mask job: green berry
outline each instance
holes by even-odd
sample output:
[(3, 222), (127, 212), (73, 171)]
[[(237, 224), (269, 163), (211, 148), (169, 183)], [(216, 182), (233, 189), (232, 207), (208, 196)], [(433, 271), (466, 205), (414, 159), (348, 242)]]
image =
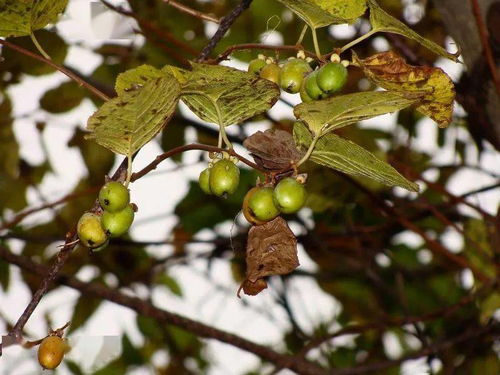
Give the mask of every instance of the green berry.
[(290, 93), (298, 93), (305, 75), (312, 71), (311, 67), (305, 60), (301, 59), (293, 59), (286, 62), (281, 70), (280, 77), (280, 85), (282, 89)]
[(273, 194), (274, 202), (280, 211), (286, 214), (294, 213), (298, 211), (305, 204), (306, 196), (306, 191), (304, 186), (298, 182), (293, 178), (287, 177), (279, 182), (275, 188)]
[(266, 222), (271, 220), (275, 218), (280, 213), (278, 209), (275, 205), (273, 199), (273, 189), (270, 187), (264, 187), (254, 190), (248, 200), (248, 207), (251, 212), (258, 220)]
[(317, 77), (317, 82), (320, 89), (324, 92), (330, 94), (339, 91), (345, 84), (347, 80), (348, 74), (347, 70), (342, 64), (338, 63), (328, 63), (319, 69)]
[(324, 94), (324, 93), (318, 85), (317, 80), (318, 71), (314, 71), (306, 77), (305, 82), (305, 89), (307, 93), (313, 100), (317, 100), (322, 98)]
[(215, 163), (210, 172), (209, 180), (210, 188), (211, 192), (215, 195), (220, 197), (224, 197), (235, 192), (239, 184), (240, 172), (237, 166), (232, 162), (226, 159), (222, 159)]
[(263, 67), (266, 66), (266, 62), (264, 60), (258, 59), (253, 59), (255, 60), (251, 60), (248, 67), (248, 72), (250, 73), (259, 74)]
[(305, 85), (306, 79), (304, 79), (301, 86), (300, 93), (301, 100), (305, 103), (313, 101), (313, 97), (312, 99), (308, 94), (306, 90), (306, 86)]
[(101, 207), (105, 210), (110, 212), (114, 212), (119, 211), (123, 209), (129, 204), (130, 198), (129, 190), (125, 186), (119, 182), (112, 181), (105, 184), (101, 189), (99, 193), (99, 200)]
[(271, 81), (277, 84), (279, 83), (280, 70), (281, 70), (279, 66), (277, 64), (271, 63), (272, 64), (267, 64), (261, 69), (260, 73), (260, 77)]
[(114, 212), (105, 211), (102, 216), (102, 227), (108, 236), (112, 237), (118, 237), (126, 233), (129, 229), (134, 219), (135, 214), (133, 209), (131, 205), (127, 205), (124, 209), (120, 211)]
[(77, 227), (77, 234), (82, 244), (87, 247), (92, 248), (100, 247), (102, 245), (107, 241), (107, 237), (102, 227), (101, 222), (101, 216), (93, 213), (87, 212), (82, 215), (78, 222)]
[(202, 191), (209, 195), (213, 193), (212, 192), (210, 188), (209, 180), (210, 174), (210, 168), (207, 168), (201, 172), (199, 176), (199, 185)]

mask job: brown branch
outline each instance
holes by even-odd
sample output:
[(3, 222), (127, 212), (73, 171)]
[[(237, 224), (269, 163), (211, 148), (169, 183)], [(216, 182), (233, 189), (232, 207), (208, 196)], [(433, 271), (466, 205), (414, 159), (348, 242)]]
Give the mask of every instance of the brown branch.
[(165, 3), (183, 12), (184, 13), (200, 19), (203, 20), (213, 22), (218, 24), (222, 22), (218, 19), (212, 16), (198, 11), (194, 9), (188, 7), (173, 0), (161, 0)]
[(224, 36), (232, 25), (243, 12), (245, 10), (250, 6), (252, 0), (241, 0), (241, 2), (226, 16), (222, 19), (219, 25), (218, 29), (209, 42), (203, 49), (200, 53), (196, 61), (200, 62), (206, 60), (212, 51)]
[(67, 195), (55, 201), (48, 203), (46, 203), (40, 206), (25, 210), (19, 213), (10, 220), (4, 223), (0, 226), (0, 230), (9, 229), (16, 225), (30, 215), (49, 208), (53, 208), (59, 205), (67, 202), (73, 199), (88, 195), (97, 192), (99, 188), (92, 188), (84, 191), (67, 194)]
[(472, 5), (473, 13), (475, 18), (484, 52), (495, 86), (497, 94), (500, 96), (500, 78), (498, 74), (497, 69), (490, 44), (489, 43), (489, 34), (481, 14), (481, 10), (479, 5), (478, 0), (470, 0)]
[(299, 45), (284, 45), (278, 46), (270, 45), (255, 43), (249, 43), (245, 44), (241, 44), (235, 45), (229, 47), (222, 53), (214, 59), (209, 62), (218, 63), (226, 59), (231, 54), (235, 51), (247, 50), (251, 50), (255, 49), (260, 50), (285, 51), (304, 51), (305, 55), (309, 57), (316, 58), (316, 54), (312, 52), (304, 50), (303, 46)]
[(0, 44), (10, 48), (27, 56), (42, 62), (49, 65), (67, 76), (79, 84), (79, 85), (84, 87), (103, 100), (108, 102), (109, 97), (77, 75), (54, 62), (23, 48), (12, 43), (6, 40), (0, 39)]
[[(201, 337), (214, 339), (234, 346), (254, 354), (265, 360), (277, 365), (285, 367), (304, 375), (318, 375), (335, 374), (335, 372), (329, 372), (315, 364), (289, 355), (278, 353), (267, 347), (254, 343), (239, 336), (207, 325), (171, 312), (157, 308), (147, 301), (121, 293), (117, 290), (95, 283), (85, 283), (67, 275), (59, 274), (54, 278), (60, 283), (75, 289), (88, 296), (104, 299), (129, 308), (144, 316), (152, 317), (160, 324), (172, 324)], [(36, 263), (26, 257), (17, 255), (0, 246), (0, 257), (10, 263), (39, 276), (44, 277), (48, 273), (47, 267)]]
[(213, 146), (206, 145), (202, 144), (189, 144), (177, 147), (157, 156), (151, 163), (138, 172), (132, 174), (131, 182), (135, 181), (155, 169), (163, 161), (175, 155), (182, 153), (186, 151), (195, 150), (200, 150), (210, 152), (227, 152), (229, 155), (237, 157), (241, 161), (254, 169), (264, 172), (267, 172), (256, 164), (235, 152), (234, 149), (225, 149)]

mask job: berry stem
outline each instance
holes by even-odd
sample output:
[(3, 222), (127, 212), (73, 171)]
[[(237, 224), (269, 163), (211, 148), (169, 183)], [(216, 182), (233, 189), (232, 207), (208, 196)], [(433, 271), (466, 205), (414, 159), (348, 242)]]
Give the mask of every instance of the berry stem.
[(132, 173), (132, 156), (133, 155), (129, 154), (127, 156), (127, 175), (124, 184), (125, 187), (128, 187), (129, 184), (131, 179)]
[(35, 46), (42, 56), (48, 60), (52, 60), (51, 59), (50, 57), (42, 47), (36, 38), (33, 32), (32, 34), (31, 32), (30, 37), (33, 42)]

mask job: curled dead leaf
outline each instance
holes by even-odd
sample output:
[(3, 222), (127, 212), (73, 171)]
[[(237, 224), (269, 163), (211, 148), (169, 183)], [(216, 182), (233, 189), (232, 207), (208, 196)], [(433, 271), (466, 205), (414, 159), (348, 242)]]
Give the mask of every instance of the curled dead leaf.
[(353, 53), (353, 61), (361, 68), (369, 79), (379, 86), (388, 90), (398, 91), (411, 94), (422, 93), (422, 98), (420, 102), (417, 106), (417, 110), (423, 114), (431, 118), (438, 123), (439, 127), (447, 127), (452, 120), (453, 104), (455, 97), (455, 90), (453, 82), (447, 74), (440, 68), (425, 66), (414, 66), (407, 64), (405, 60), (394, 51), (389, 51), (374, 55), (366, 59), (359, 59), (355, 53)]
[(263, 278), (267, 276), (288, 274), (294, 270), (299, 264), (297, 253), (297, 240), (287, 223), (282, 217), (278, 216), (277, 218), (262, 225), (254, 226), (249, 230), (247, 246), (246, 259), (247, 268), (246, 275), (246, 279), (240, 288), (243, 288), (245, 294), (254, 295), (267, 287)]
[(269, 129), (264, 132), (259, 131), (247, 138), (244, 142), (244, 146), (249, 150), (255, 161), (261, 167), (268, 170), (282, 170), (290, 166), (290, 163), (299, 161), (303, 155), (302, 151), (299, 151), (295, 145), (292, 135), (286, 131), (277, 129)]

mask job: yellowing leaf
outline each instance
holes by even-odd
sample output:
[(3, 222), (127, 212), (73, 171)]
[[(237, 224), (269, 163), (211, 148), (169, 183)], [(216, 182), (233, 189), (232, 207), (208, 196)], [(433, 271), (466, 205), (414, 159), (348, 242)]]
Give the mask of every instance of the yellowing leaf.
[(228, 67), (194, 63), (188, 81), (183, 88), (182, 100), (202, 120), (222, 126), (237, 124), (272, 107), (279, 97), (280, 92), (278, 86), (272, 82), (249, 73)]
[[(359, 16), (355, 16), (356, 12), (356, 8), (361, 0), (332, 0), (328, 1), (322, 0), (278, 0), (295, 13), (306, 23), (312, 28), (315, 29), (335, 24), (352, 23)], [(356, 7), (350, 7), (350, 2)], [(336, 14), (335, 10), (342, 10)], [(343, 18), (343, 16), (347, 16), (349, 18)]]
[(164, 76), (162, 72), (152, 66), (144, 64), (135, 68), (131, 69), (119, 74), (116, 80), (115, 85), (115, 90), (118, 95), (122, 94), (125, 92), (138, 89), (142, 87), (151, 80), (156, 78), (160, 78)]
[(167, 75), (148, 81), (142, 88), (125, 92), (102, 105), (88, 120), (87, 127), (91, 132), (88, 138), (95, 139), (97, 143), (118, 154), (130, 155), (139, 149), (156, 135), (165, 125), (174, 113), (181, 91), (180, 85), (174, 77)]
[(353, 23), (354, 21), (365, 13), (367, 7), (366, 4), (366, 0), (311, 0), (324, 10), (328, 12), (332, 15), (338, 18), (345, 20), (344, 24), (345, 23)]
[(47, 24), (56, 22), (60, 13), (62, 13), (67, 5), (68, 0), (0, 0), (0, 36), (8, 37), (12, 37), (28, 35), (34, 31), (45, 27)]
[(403, 23), (386, 12), (379, 6), (375, 0), (367, 0), (370, 11), (370, 22), (374, 32), (388, 32), (402, 35), (413, 40), (414, 40), (435, 53), (439, 55), (450, 59), (457, 62), (459, 54), (453, 54), (449, 53), (443, 48), (432, 41), (421, 36)]
[(455, 98), (455, 93), (454, 84), (442, 69), (433, 67), (424, 66), (420, 67), (408, 65), (403, 58), (392, 51), (377, 54), (363, 60), (359, 59), (354, 53), (353, 59), (364, 71), (367, 77), (376, 84), (386, 89), (405, 93), (409, 94), (414, 93), (423, 95), (421, 103), (417, 108), (418, 111), (430, 117), (437, 122), (440, 127), (444, 127), (448, 126), (452, 119), (453, 107), (453, 102)]
[(333, 97), (328, 99), (299, 104), (294, 108), (294, 113), (297, 118), (303, 120), (308, 126), (310, 130), (316, 134), (323, 134), (332, 130), (364, 120), (384, 114), (394, 112), (409, 106), (417, 102), (420, 94), (415, 95), (413, 94), (407, 95), (403, 93), (388, 91), (375, 91), (373, 92), (362, 92)]
[[(348, 174), (367, 177), (389, 186), (399, 186), (410, 191), (419, 191), (418, 185), (408, 180), (387, 163), (375, 157), (372, 153), (352, 142), (331, 133), (319, 138), (309, 160), (314, 162), (342, 172)], [(302, 123), (298, 122), (294, 126), (294, 138), (297, 146), (307, 150), (313, 139), (312, 135)]]

